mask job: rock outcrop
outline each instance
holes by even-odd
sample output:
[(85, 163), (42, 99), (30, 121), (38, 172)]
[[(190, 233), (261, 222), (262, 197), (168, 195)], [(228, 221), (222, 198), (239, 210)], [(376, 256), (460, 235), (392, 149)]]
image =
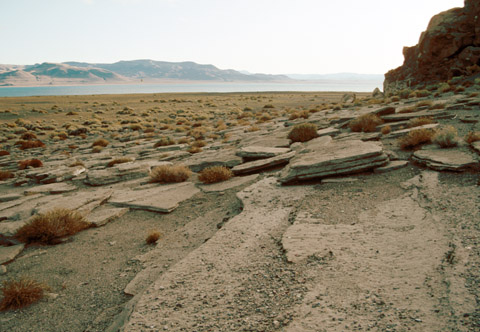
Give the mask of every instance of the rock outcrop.
[(465, 0), (465, 6), (461, 8), (454, 8), (438, 14), (431, 19), (426, 31), (421, 34), (419, 42), (416, 46), (403, 48), (403, 53), (405, 60), (402, 66), (385, 74), (384, 89), (386, 93), (425, 83), (432, 83), (446, 81), (456, 76), (468, 76), (480, 73), (480, 3), (476, 0)]

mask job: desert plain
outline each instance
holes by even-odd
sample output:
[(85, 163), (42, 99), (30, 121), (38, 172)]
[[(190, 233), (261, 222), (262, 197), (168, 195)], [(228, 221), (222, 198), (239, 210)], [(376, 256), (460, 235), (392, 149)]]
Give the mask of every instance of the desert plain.
[[(0, 331), (448, 331), (476, 331), (480, 328), (479, 293), (480, 274), (479, 221), (480, 83), (462, 84), (449, 84), (386, 96), (381, 93), (297, 92), (103, 95), (0, 98), (0, 221), (0, 283), (29, 279), (42, 284), (43, 298), (23, 308), (5, 308), (0, 313)], [(72, 236), (60, 236), (48, 244), (22, 238), (18, 232), (36, 217), (59, 207), (80, 213), (90, 225)], [(159, 166), (186, 166), (193, 172), (180, 183), (155, 182), (153, 174)], [(232, 178), (206, 185), (201, 172), (216, 165), (230, 170)], [(291, 133), (296, 128), (303, 131), (299, 138)], [(158, 239), (146, 241), (151, 233), (157, 233)]]

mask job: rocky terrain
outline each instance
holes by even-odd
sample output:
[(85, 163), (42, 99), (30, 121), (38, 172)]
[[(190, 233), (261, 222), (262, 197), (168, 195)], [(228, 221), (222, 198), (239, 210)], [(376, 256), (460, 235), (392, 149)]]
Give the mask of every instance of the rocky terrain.
[(476, 0), (465, 0), (465, 6), (461, 8), (456, 8), (440, 13), (432, 18), (426, 31), (421, 34), (419, 42), (416, 46), (404, 48), (403, 53), (405, 58), (404, 63), (401, 67), (390, 71), (385, 75), (384, 89), (386, 93), (394, 92), (405, 88), (409, 88), (442, 82), (467, 75), (472, 80), (480, 76), (480, 3)]
[[(344, 96), (339, 93), (192, 94), (2, 98), (0, 166), (4, 177), (0, 184), (0, 282), (30, 277), (49, 286), (42, 301), (21, 309), (0, 312), (0, 331), (455, 331), (474, 331), (480, 329), (479, 292), (479, 178), (480, 128), (480, 84), (466, 86), (452, 85), (450, 90), (412, 91), (406, 96), (383, 97), (381, 93)], [(94, 226), (51, 245), (27, 244), (20, 242), (16, 232), (36, 216), (58, 207), (79, 211)], [(151, 175), (157, 166), (186, 164), (194, 173), (186, 181), (172, 184), (151, 183)], [(217, 165), (227, 166), (236, 175), (228, 181), (204, 185), (197, 177), (205, 168)], [(292, 129), (314, 127), (314, 135), (303, 142), (293, 142)], [(430, 141), (416, 141), (404, 146), (405, 138), (427, 132), (432, 134)], [(155, 245), (146, 244), (145, 239), (152, 228), (163, 234)]]

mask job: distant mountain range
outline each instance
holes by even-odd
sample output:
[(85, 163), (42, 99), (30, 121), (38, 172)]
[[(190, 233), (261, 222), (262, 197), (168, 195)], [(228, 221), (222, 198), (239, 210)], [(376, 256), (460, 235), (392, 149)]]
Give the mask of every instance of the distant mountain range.
[(31, 65), (0, 65), (0, 86), (26, 86), (59, 85), (106, 84), (150, 83), (171, 82), (201, 81), (220, 82), (287, 82), (295, 80), (318, 80), (341, 80), (346, 81), (370, 80), (383, 82), (383, 75), (368, 75), (349, 73), (315, 75), (297, 74), (281, 75), (255, 74), (244, 71), (238, 71), (230, 69), (223, 70), (211, 65), (204, 65), (191, 62), (169, 62), (149, 60), (133, 60), (131, 61), (121, 61), (114, 63), (90, 63), (80, 62), (46, 63)]
[(192, 62), (168, 62), (148, 60), (135, 60), (131, 61), (122, 61), (110, 64), (74, 62), (54, 63), (46, 63), (22, 66), (16, 65), (0, 65), (0, 86), (60, 85), (71, 84), (96, 84), (135, 83), (141, 82), (150, 83), (169, 81), (204, 81), (227, 82), (240, 81), (244, 82), (287, 81), (291, 79), (285, 75), (245, 74), (231, 69), (223, 70), (211, 65), (203, 65)]

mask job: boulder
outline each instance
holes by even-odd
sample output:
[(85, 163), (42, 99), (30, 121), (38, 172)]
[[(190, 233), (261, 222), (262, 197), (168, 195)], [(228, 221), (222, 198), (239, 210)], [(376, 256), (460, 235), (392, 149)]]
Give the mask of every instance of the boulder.
[(421, 150), (414, 152), (412, 158), (415, 162), (437, 171), (462, 171), (470, 169), (479, 169), (480, 166), (479, 161), (476, 157), (466, 150), (454, 149), (434, 149), (430, 150)]
[(365, 142), (356, 140), (350, 141), (334, 141), (319, 150), (303, 154), (298, 154), (282, 172), (279, 181), (283, 184), (287, 184), (296, 181), (325, 178), (325, 177), (351, 174), (369, 170), (382, 166), (388, 163), (388, 158), (384, 152), (380, 144), (373, 142)]
[(382, 93), (378, 87), (376, 87), (372, 93), (372, 97), (377, 99), (384, 98), (384, 96), (383, 91)]
[(354, 103), (356, 99), (356, 94), (354, 93), (345, 93), (342, 97), (341, 102), (344, 103)]

